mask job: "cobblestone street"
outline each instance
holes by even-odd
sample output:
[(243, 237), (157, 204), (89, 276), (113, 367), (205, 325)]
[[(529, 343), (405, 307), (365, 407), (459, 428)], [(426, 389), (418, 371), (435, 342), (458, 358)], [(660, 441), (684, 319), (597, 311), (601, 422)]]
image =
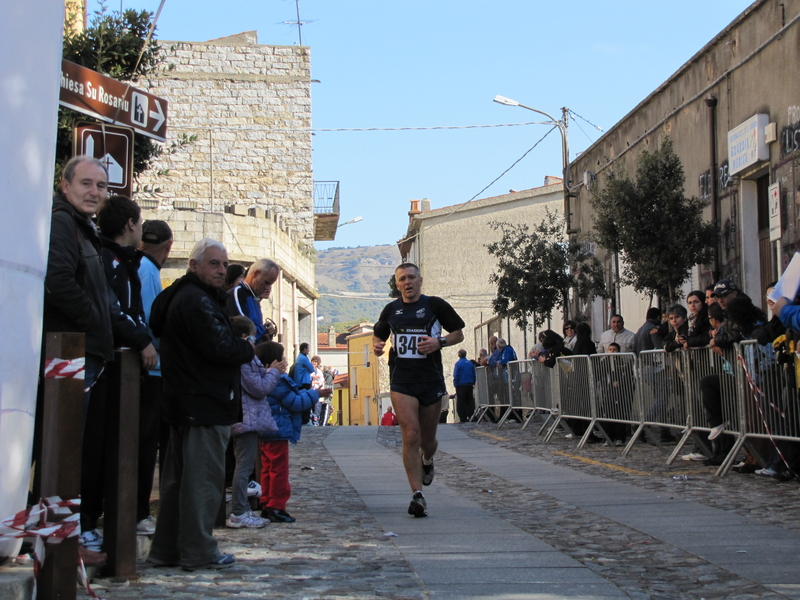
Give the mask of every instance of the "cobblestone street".
[[(262, 530), (216, 530), (223, 551), (235, 553), (238, 562), (232, 570), (189, 572), (140, 564), (141, 579), (123, 584), (97, 579), (98, 594), (107, 598), (269, 597), (295, 599), (425, 598), (437, 596), (411, 566), (400, 544), (404, 536), (390, 537), (362, 500), (325, 446), (325, 438), (337, 432), (338, 428), (305, 428), (301, 442), (290, 449), (293, 496), (288, 508), (298, 522), (286, 525), (271, 524)], [(436, 463), (436, 479), (430, 490), (442, 485), (491, 514), (553, 547), (615, 586), (623, 597), (642, 599), (693, 598), (800, 598), (800, 585), (762, 585), (632, 527), (571, 504), (533, 488), (494, 475), (448, 453), (448, 444), (442, 441)], [(713, 476), (714, 467), (679, 460), (671, 469), (665, 466), (666, 457), (654, 445), (638, 444), (627, 459), (620, 456), (620, 449), (592, 445), (577, 453), (575, 441), (556, 436), (545, 446), (532, 428), (522, 432), (519, 425), (464, 424), (443, 426), (460, 429), (478, 444), (487, 444), (590, 475), (613, 480), (679, 500), (686, 500), (795, 533), (798, 529), (797, 481), (782, 483), (754, 475)], [(399, 428), (371, 428), (382, 446), (390, 449), (400, 464)], [(776, 543), (774, 561), (796, 560), (796, 547), (789, 550)], [(435, 526), (437, 506), (431, 506), (431, 518), (420, 521), (421, 529)], [(715, 543), (713, 531), (707, 535), (709, 547)], [(601, 597), (575, 594), (568, 597)], [(672, 479), (685, 474), (689, 479)]]

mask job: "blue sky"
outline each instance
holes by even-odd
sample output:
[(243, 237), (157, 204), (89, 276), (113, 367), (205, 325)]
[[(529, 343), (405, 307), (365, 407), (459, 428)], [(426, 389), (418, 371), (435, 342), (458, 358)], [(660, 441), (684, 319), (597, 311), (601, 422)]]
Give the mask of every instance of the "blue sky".
[[(313, 87), (313, 129), (427, 127), (508, 124), (542, 120), (537, 114), (517, 107), (505, 107), (491, 101), (499, 94), (559, 117), (562, 105), (605, 129), (609, 129), (751, 4), (750, 0), (673, 0), (669, 3), (637, 0), (574, 0), (570, 3), (534, 0), (300, 0), (303, 45), (311, 47)], [(544, 125), (455, 130), (354, 132), (317, 132), (314, 137), (314, 179), (341, 181), (341, 223), (361, 215), (364, 221), (339, 228), (335, 242), (316, 243), (318, 247), (394, 244), (406, 231), (410, 199), (429, 198), (434, 209), (468, 201), (528, 151), (550, 128)], [(167, 0), (158, 23), (157, 37), (166, 40), (202, 41), (255, 29), (262, 44), (297, 45), (297, 26), (282, 23), (296, 20), (295, 0)], [(545, 175), (561, 175), (561, 152), (558, 131), (554, 131), (507, 174), (477, 197), (486, 197), (542, 185)], [(583, 120), (570, 121), (571, 158), (601, 135)], [(122, 0), (123, 7), (156, 11), (160, 0)], [(108, 8), (119, 11), (120, 0), (109, 0)], [(90, 11), (99, 4), (89, 0)]]

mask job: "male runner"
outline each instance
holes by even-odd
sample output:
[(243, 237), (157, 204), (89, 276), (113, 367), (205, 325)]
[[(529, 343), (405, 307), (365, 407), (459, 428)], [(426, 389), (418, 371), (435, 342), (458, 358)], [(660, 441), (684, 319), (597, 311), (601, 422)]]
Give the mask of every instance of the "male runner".
[(441, 400), (447, 393), (444, 382), (441, 353), (441, 348), (463, 341), (464, 322), (450, 305), (440, 298), (421, 294), (422, 280), (418, 266), (405, 262), (395, 269), (395, 282), (402, 296), (384, 308), (374, 328), (373, 349), (376, 356), (383, 355), (386, 341), (391, 336), (391, 347), (389, 358), (392, 403), (400, 426), (403, 439), (403, 461), (413, 496), (407, 512), (417, 518), (427, 516), (427, 505), (422, 490), (422, 485), (430, 485), (434, 477), (433, 458), (437, 448), (436, 432), (441, 409)]

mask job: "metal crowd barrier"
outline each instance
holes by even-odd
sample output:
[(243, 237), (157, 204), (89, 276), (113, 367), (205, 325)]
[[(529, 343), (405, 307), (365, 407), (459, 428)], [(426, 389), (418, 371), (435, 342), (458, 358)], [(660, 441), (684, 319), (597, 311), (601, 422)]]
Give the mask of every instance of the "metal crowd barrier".
[(507, 370), (501, 367), (487, 367), (476, 367), (476, 410), (470, 420), (478, 423), (485, 418), (490, 419), (488, 415), (490, 410), (498, 409), (498, 411), (506, 409), (510, 406), (508, 376)]
[[(637, 395), (640, 387), (636, 354), (631, 353), (609, 353), (589, 356), (595, 388), (595, 413), (596, 421), (591, 424), (600, 430), (606, 440), (610, 444), (627, 437), (628, 442), (623, 451), (623, 455), (628, 455), (636, 439), (636, 434), (628, 436), (631, 430), (638, 432), (642, 419), (641, 401)], [(609, 424), (614, 424), (615, 435), (609, 435)], [(620, 435), (619, 431), (624, 428), (629, 430)]]
[(552, 383), (552, 370), (535, 360), (512, 361), (507, 366), (509, 405), (498, 424), (500, 426), (516, 411), (523, 423), (522, 429), (525, 429), (533, 417), (540, 415), (545, 416), (541, 431), (555, 415), (556, 406), (553, 402)]

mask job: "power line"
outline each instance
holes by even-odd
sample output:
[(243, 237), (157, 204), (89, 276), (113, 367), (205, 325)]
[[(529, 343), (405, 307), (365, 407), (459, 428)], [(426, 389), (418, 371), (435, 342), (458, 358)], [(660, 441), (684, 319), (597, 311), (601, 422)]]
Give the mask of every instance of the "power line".
[(536, 124), (545, 124), (545, 122), (525, 122), (521, 123), (500, 124), (484, 125), (450, 126), (414, 127), (384, 128), (345, 128), (323, 129), (311, 129), (312, 132), (354, 132), (377, 131), (409, 131), (432, 130), (456, 130), (461, 129), (484, 128), (509, 127), (533, 125)]

